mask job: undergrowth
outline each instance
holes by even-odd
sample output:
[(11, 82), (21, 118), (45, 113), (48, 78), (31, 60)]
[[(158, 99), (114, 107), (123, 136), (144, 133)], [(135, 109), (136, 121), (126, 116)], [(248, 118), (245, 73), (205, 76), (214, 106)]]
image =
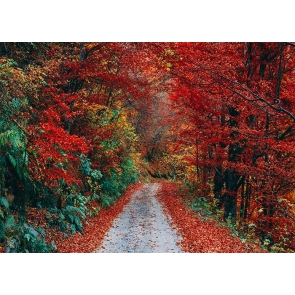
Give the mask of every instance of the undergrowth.
[(222, 216), (223, 216), (223, 209), (216, 209), (213, 203), (203, 196), (199, 196), (198, 192), (194, 186), (185, 182), (185, 193), (181, 192), (182, 199), (187, 208), (193, 211), (196, 216), (200, 217), (202, 221), (207, 220), (212, 220), (216, 222), (221, 226), (229, 228), (232, 237), (237, 237), (244, 243), (254, 243), (260, 246), (264, 250), (272, 252), (286, 252), (282, 246), (276, 244), (270, 245), (268, 238), (260, 242), (255, 231), (255, 225), (251, 223), (249, 224), (239, 224), (238, 222), (234, 222), (231, 218), (224, 220)]

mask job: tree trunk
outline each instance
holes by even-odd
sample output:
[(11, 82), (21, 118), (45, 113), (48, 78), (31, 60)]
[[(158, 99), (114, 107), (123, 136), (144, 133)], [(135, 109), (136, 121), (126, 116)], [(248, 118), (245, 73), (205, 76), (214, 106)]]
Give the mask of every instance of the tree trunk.
[(239, 176), (237, 172), (232, 169), (227, 169), (224, 174), (225, 186), (226, 191), (223, 196), (224, 202), (224, 220), (228, 219), (230, 218), (235, 224), (236, 220), (237, 198), (237, 192), (244, 179), (245, 178)]
[(222, 192), (224, 181), (222, 173), (222, 166), (217, 166), (219, 167), (214, 167), (215, 169), (215, 173), (213, 181), (214, 185), (213, 192), (214, 192), (214, 196), (216, 208), (220, 210), (222, 206), (223, 203)]

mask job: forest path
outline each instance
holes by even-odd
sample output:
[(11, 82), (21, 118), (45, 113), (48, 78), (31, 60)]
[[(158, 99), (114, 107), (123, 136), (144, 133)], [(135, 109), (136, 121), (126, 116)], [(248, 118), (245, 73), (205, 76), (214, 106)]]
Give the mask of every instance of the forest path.
[(170, 226), (169, 221), (170, 216), (164, 215), (162, 206), (157, 199), (157, 194), (160, 184), (154, 183), (146, 184), (139, 190), (133, 194), (130, 201), (119, 215), (114, 221), (112, 226), (106, 234), (100, 247), (94, 252), (101, 253), (163, 253), (167, 252), (174, 253), (178, 253), (183, 252), (178, 245), (182, 238), (175, 229)]

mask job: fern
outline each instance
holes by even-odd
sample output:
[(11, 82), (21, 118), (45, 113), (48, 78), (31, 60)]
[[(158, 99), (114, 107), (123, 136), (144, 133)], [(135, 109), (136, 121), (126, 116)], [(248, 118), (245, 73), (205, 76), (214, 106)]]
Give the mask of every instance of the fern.
[(70, 227), (72, 230), (73, 233), (73, 227), (74, 225), (75, 229), (82, 233), (83, 233), (82, 225), (81, 220), (85, 218), (86, 218), (86, 216), (83, 211), (79, 208), (72, 206), (66, 206), (66, 207), (62, 209), (62, 211), (64, 215), (66, 220), (70, 223)]
[(74, 234), (76, 233), (76, 228), (74, 224), (71, 224), (70, 228), (73, 235)]
[(100, 195), (100, 196), (102, 207), (105, 208), (108, 206), (108, 208), (111, 204), (110, 199), (108, 198), (109, 197), (103, 194)]
[(8, 238), (7, 236), (7, 240), (5, 248), (7, 253), (41, 253), (56, 252), (56, 250), (51, 244), (47, 244), (45, 240), (45, 230), (39, 227), (35, 229), (33, 227), (26, 223), (22, 225), (16, 225), (14, 221), (13, 216), (5, 225), (5, 229), (13, 230)]
[(73, 219), (73, 223), (78, 231), (82, 233), (83, 233), (81, 220), (80, 220), (79, 216), (75, 215), (72, 215)]
[(65, 215), (75, 213), (79, 214), (83, 219), (86, 217), (86, 216), (83, 211), (79, 208), (73, 206), (69, 206), (70, 205), (66, 206), (66, 207), (62, 209), (62, 211)]
[(67, 231), (71, 230), (72, 234), (76, 232), (76, 230), (82, 233), (83, 233), (82, 224), (82, 220), (86, 218), (86, 217), (85, 213), (81, 209), (74, 206), (68, 205), (61, 209), (53, 208), (47, 211), (52, 214), (53, 214), (53, 218), (49, 216), (46, 217), (48, 224), (55, 226), (58, 226), (61, 231), (65, 234), (66, 234)]

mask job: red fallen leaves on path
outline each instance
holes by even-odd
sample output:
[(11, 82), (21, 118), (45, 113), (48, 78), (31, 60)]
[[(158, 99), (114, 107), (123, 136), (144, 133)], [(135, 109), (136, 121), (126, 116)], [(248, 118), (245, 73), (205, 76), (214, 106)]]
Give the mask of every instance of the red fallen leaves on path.
[(177, 192), (179, 189), (179, 184), (163, 182), (161, 185), (159, 193), (160, 201), (164, 206), (164, 211), (170, 214), (173, 220), (172, 222), (172, 226), (176, 227), (183, 238), (180, 245), (185, 252), (198, 253), (262, 253), (266, 251), (253, 244), (247, 243), (243, 243), (239, 238), (231, 236), (231, 234), (228, 228), (219, 226), (214, 221), (208, 220), (203, 221), (191, 211), (183, 204), (181, 202), (181, 196)]
[(111, 226), (114, 219), (120, 214), (124, 207), (130, 200), (133, 193), (141, 188), (144, 185), (140, 183), (131, 186), (121, 198), (114, 204), (110, 207), (104, 210), (100, 211), (98, 215), (93, 218), (88, 220), (88, 222), (84, 224), (83, 229), (84, 233), (83, 235), (79, 233), (69, 237), (65, 237), (59, 232), (55, 238), (55, 242), (59, 253), (87, 253), (92, 252), (97, 249), (102, 242), (105, 234)]

